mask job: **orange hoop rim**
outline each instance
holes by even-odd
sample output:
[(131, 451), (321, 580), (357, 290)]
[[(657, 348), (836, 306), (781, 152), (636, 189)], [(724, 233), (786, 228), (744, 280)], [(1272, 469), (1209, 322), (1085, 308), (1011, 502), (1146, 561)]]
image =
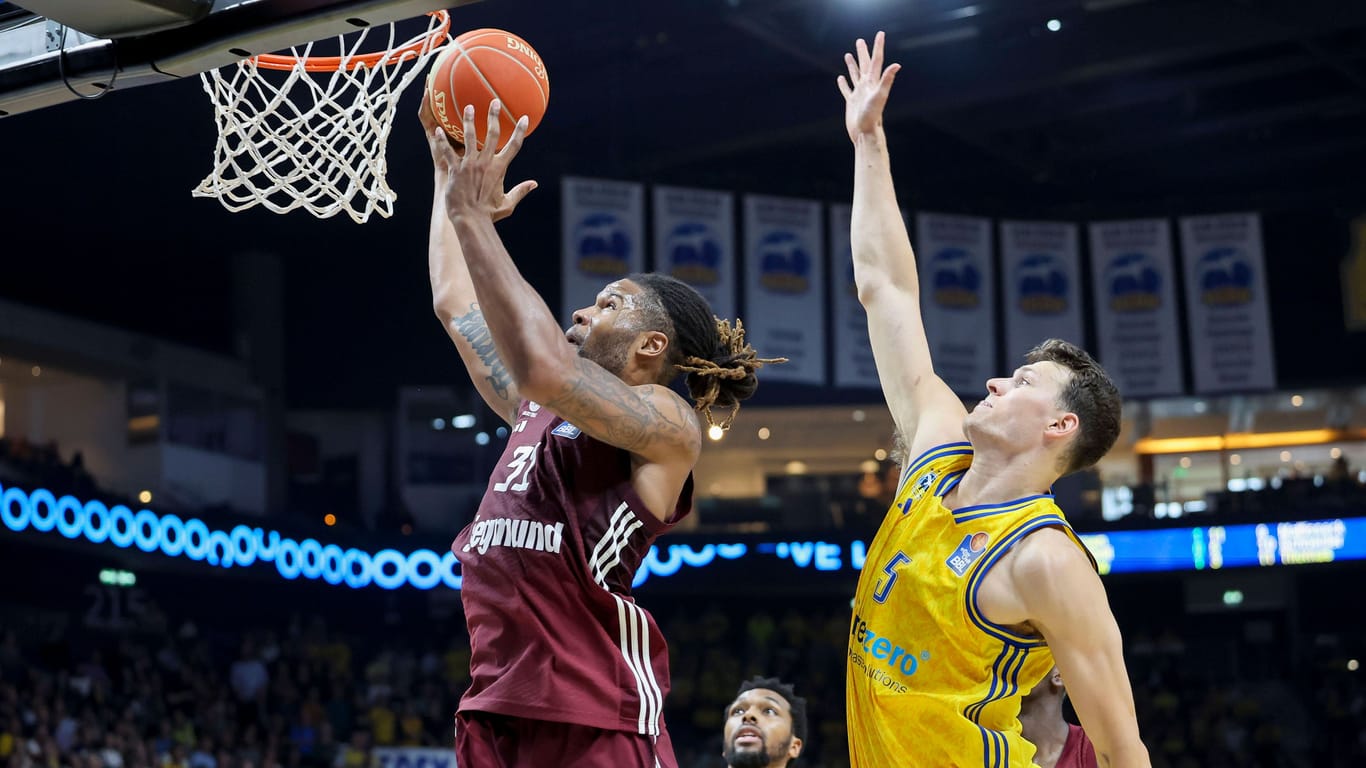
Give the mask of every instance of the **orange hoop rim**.
[(332, 72), (344, 68), (352, 70), (362, 67), (372, 67), (382, 64), (387, 66), (404, 62), (420, 55), (424, 48), (430, 50), (435, 49), (442, 39), (448, 36), (451, 21), (448, 10), (439, 10), (426, 15), (440, 18), (440, 25), (412, 43), (393, 49), (351, 56), (304, 57), (275, 54), (262, 54), (249, 58), (261, 68), (284, 71), (295, 70), (302, 62), (302, 68), (308, 72)]

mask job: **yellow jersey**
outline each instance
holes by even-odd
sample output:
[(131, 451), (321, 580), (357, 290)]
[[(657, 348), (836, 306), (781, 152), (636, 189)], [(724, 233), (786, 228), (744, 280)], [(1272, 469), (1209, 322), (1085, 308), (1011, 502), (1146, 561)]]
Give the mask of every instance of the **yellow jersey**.
[(972, 444), (963, 442), (934, 447), (909, 464), (901, 475), (897, 495), (868, 550), (856, 592), (848, 650), (847, 709), (851, 768), (892, 768), (897, 765), (930, 768), (1026, 768), (1033, 765), (1034, 746), (1022, 738), (1018, 716), (1021, 698), (1053, 667), (1052, 653), (1040, 636), (1026, 636), (986, 620), (976, 605), (976, 593), (989, 569), (1028, 533), (1048, 525), (1062, 529), (1085, 551), (1050, 495), (1036, 495), (1005, 502), (949, 510), (941, 499), (955, 487), (972, 462)]

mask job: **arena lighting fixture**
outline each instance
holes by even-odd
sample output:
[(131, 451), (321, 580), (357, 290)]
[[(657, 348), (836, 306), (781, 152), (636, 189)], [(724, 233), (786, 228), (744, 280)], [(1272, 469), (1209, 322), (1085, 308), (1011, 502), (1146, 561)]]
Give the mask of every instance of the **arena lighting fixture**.
[(476, 423), (476, 417), (472, 414), (461, 414), (451, 418), (451, 426), (457, 429), (466, 429), (474, 427)]
[(1366, 439), (1366, 429), (1321, 429), (1279, 432), (1232, 434), (1174, 438), (1143, 438), (1135, 442), (1134, 449), (1136, 454), (1151, 455), (1205, 452), (1227, 450), (1242, 450), (1288, 446), (1318, 445), (1327, 443)]
[(1051, 32), (1059, 32), (1062, 28), (1062, 22), (1057, 18), (1047, 20), (1045, 27)]
[(708, 427), (707, 434), (712, 441), (719, 441), (725, 436), (725, 431), (720, 425), (712, 425)]

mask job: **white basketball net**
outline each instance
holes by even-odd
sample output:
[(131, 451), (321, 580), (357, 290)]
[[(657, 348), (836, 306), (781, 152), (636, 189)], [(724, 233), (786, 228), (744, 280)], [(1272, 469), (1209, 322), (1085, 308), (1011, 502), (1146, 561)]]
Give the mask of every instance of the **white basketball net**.
[[(305, 62), (315, 43), (289, 51), (299, 60), (290, 71), (269, 70), (251, 59), (200, 75), (204, 89), (213, 102), (219, 135), (215, 148), (214, 168), (192, 192), (193, 196), (218, 198), (233, 213), (258, 205), (280, 214), (302, 207), (318, 218), (329, 218), (344, 211), (357, 223), (364, 223), (373, 211), (386, 218), (392, 215), (397, 194), (386, 183), (386, 146), (400, 95), (450, 39), (436, 33), (443, 20), (438, 14), (430, 16), (428, 30), (405, 43), (395, 44), (395, 25), (388, 24), (388, 52), (375, 67), (352, 61), (360, 52), (368, 33), (384, 25), (359, 31), (352, 42), (337, 37), (342, 66), (327, 72), (306, 72)], [(418, 51), (399, 54), (398, 49), (419, 46)]]

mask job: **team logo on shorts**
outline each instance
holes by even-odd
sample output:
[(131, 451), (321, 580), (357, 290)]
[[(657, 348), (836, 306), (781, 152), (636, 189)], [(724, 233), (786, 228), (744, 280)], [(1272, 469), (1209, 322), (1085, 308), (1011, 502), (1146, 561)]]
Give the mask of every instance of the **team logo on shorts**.
[(985, 553), (989, 539), (988, 535), (982, 532), (967, 535), (952, 556), (947, 559), (946, 563), (957, 576), (962, 577), (971, 566)]
[(578, 437), (581, 433), (580, 429), (568, 422), (563, 422), (552, 430), (552, 434), (572, 439)]

